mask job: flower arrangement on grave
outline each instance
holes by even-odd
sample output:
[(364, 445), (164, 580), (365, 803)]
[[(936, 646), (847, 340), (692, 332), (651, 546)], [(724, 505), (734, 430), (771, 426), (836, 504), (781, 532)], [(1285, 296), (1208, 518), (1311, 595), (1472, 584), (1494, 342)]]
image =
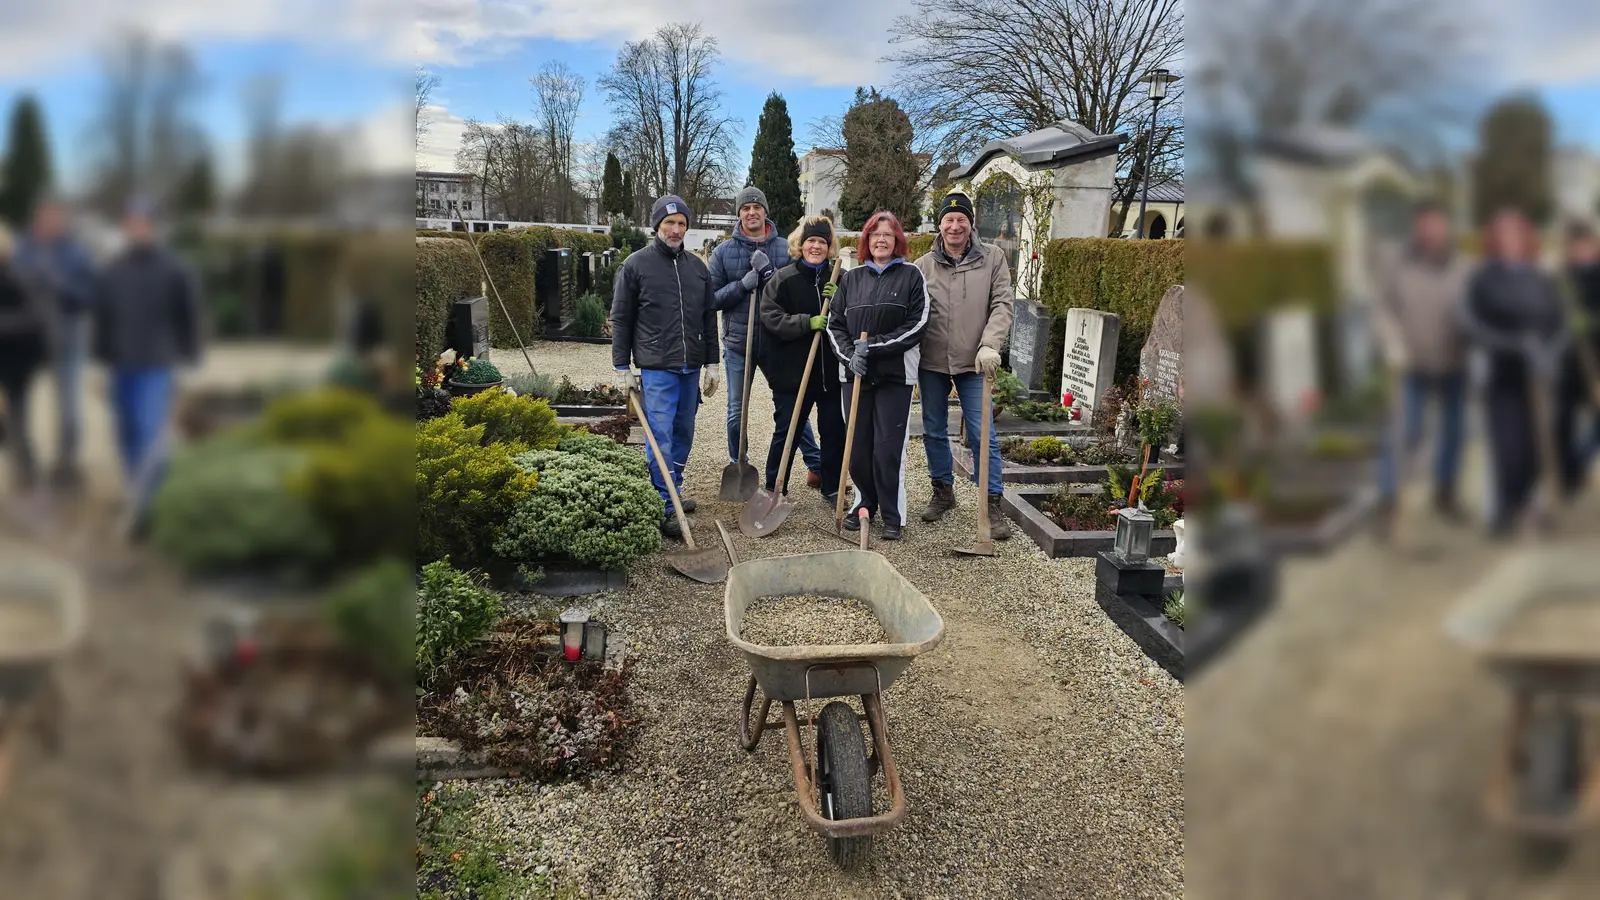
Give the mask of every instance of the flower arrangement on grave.
[(474, 357), (467, 357), (457, 361), (451, 372), (451, 380), (463, 385), (480, 385), (500, 383), (504, 377), (495, 366), (487, 360)]

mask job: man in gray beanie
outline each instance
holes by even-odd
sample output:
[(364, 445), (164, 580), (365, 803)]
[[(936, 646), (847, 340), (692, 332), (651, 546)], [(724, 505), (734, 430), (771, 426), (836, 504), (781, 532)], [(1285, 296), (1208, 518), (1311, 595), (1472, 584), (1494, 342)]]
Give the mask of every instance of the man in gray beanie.
[[(737, 462), (746, 360), (759, 358), (753, 345), (760, 337), (761, 327), (750, 328), (749, 320), (751, 294), (765, 285), (778, 270), (790, 262), (788, 240), (767, 217), (767, 199), (759, 188), (749, 184), (734, 197), (740, 225), (730, 239), (720, 242), (713, 251), (709, 264), (709, 271), (718, 309), (722, 311), (723, 360), (728, 384), (728, 405), (726, 425), (729, 462)], [(807, 485), (819, 487), (823, 455), (808, 420), (796, 439), (809, 472)]]
[(683, 475), (691, 449), (701, 392), (713, 396), (721, 375), (716, 364), (716, 308), (705, 264), (683, 246), (693, 213), (683, 198), (671, 194), (655, 201), (650, 222), (657, 236), (650, 246), (627, 256), (615, 279), (611, 317), (614, 366), (622, 387), (639, 393), (648, 423), (671, 473), (660, 472), (653, 453), (648, 458), (652, 481), (667, 507), (661, 530), (667, 536), (682, 540), (665, 479), (670, 473), (686, 513), (694, 512), (696, 503), (682, 495)]

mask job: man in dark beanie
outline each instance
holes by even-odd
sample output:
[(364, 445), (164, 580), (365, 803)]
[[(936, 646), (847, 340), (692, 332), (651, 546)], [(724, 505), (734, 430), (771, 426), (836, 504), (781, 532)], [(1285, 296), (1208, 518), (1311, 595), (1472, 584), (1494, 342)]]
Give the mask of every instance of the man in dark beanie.
[(640, 393), (642, 406), (670, 473), (661, 472), (653, 454), (648, 457), (652, 481), (667, 507), (661, 528), (668, 537), (682, 539), (665, 480), (670, 474), (679, 493), (685, 514), (695, 511), (695, 501), (682, 497), (683, 475), (691, 449), (701, 392), (712, 397), (721, 378), (716, 361), (716, 308), (706, 265), (683, 245), (693, 214), (680, 196), (666, 195), (655, 202), (650, 219), (655, 238), (651, 245), (627, 256), (616, 277), (611, 315), (613, 362), (622, 388)]
[(955, 506), (953, 461), (948, 434), (948, 406), (952, 385), (959, 396), (969, 447), (975, 454), (981, 428), (989, 429), (989, 485), (980, 487), (990, 494), (991, 534), (995, 540), (1008, 540), (1011, 530), (999, 504), (1002, 493), (1002, 462), (993, 422), (979, 422), (986, 376), (993, 376), (1000, 366), (1000, 350), (1012, 325), (1012, 282), (1005, 255), (997, 246), (976, 241), (974, 205), (969, 197), (958, 190), (950, 192), (939, 205), (936, 220), (939, 231), (932, 250), (915, 262), (925, 277), (930, 306), (929, 323), (922, 338), (919, 378), (925, 445), (933, 494), (922, 520), (936, 522)]
[[(760, 359), (757, 345), (763, 329), (748, 326), (752, 294), (762, 289), (777, 271), (791, 262), (787, 238), (767, 216), (767, 197), (753, 184), (740, 190), (734, 200), (740, 223), (731, 238), (718, 244), (711, 254), (709, 269), (718, 309), (722, 311), (723, 360), (728, 384), (726, 431), (729, 461), (736, 462), (739, 448), (739, 434), (747, 360)], [(796, 439), (809, 473), (808, 484), (813, 487), (820, 485), (821, 451), (808, 421)]]
[(95, 353), (110, 369), (119, 448), (132, 487), (136, 536), (145, 523), (144, 511), (160, 480), (165, 458), (163, 440), (173, 406), (176, 369), (199, 365), (203, 341), (203, 310), (194, 273), (180, 257), (158, 240), (155, 230), (156, 206), (145, 198), (131, 200), (123, 220), (124, 249), (107, 265), (97, 282), (93, 303)]

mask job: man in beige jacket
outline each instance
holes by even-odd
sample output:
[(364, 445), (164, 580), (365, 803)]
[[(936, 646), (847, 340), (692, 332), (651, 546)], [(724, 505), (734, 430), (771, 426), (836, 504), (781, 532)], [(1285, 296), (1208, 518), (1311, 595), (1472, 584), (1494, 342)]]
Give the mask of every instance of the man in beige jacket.
[[(931, 251), (916, 261), (926, 281), (930, 305), (929, 323), (922, 338), (919, 380), (925, 447), (934, 495), (922, 517), (927, 522), (939, 521), (956, 503), (953, 490), (953, 463), (948, 432), (948, 404), (953, 385), (960, 399), (969, 449), (978, 441), (985, 375), (993, 375), (1000, 366), (1000, 350), (1012, 326), (1012, 284), (1006, 258), (997, 246), (977, 242), (974, 232), (975, 215), (972, 201), (965, 194), (953, 190), (940, 204), (937, 219), (939, 234)], [(997, 512), (1002, 491), (1002, 462), (992, 420), (983, 426), (989, 428), (989, 485), (992, 538), (1003, 541), (1011, 536), (1006, 516)]]
[(1414, 213), (1411, 242), (1383, 273), (1375, 310), (1377, 330), (1388, 365), (1400, 390), (1393, 401), (1400, 404), (1399, 434), (1391, 435), (1380, 465), (1380, 487), (1383, 503), (1380, 529), (1391, 523), (1399, 486), (1399, 459), (1413, 450), (1421, 436), (1423, 413), (1431, 395), (1438, 407), (1440, 420), (1434, 474), (1434, 505), (1447, 518), (1459, 518), (1455, 489), (1462, 447), (1467, 339), (1457, 322), (1472, 264), (1455, 251), (1449, 216), (1438, 204), (1425, 203)]

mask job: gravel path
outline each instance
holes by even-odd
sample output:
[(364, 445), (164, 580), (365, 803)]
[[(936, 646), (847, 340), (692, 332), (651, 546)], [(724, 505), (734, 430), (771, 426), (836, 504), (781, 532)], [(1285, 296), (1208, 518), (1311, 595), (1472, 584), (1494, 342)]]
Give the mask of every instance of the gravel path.
[[(993, 558), (956, 558), (948, 550), (971, 543), (976, 496), (971, 484), (957, 484), (960, 506), (946, 521), (929, 526), (915, 517), (930, 495), (920, 441), (909, 452), (911, 522), (900, 544), (873, 544), (940, 609), (946, 638), (885, 693), (885, 708), (911, 811), (900, 826), (877, 838), (874, 864), (856, 877), (838, 873), (798, 811), (781, 733), (767, 735), (750, 755), (738, 747), (735, 721), (749, 671), (725, 640), (720, 587), (691, 583), (652, 558), (635, 564), (629, 592), (599, 598), (598, 617), (622, 629), (637, 660), (635, 700), (646, 724), (638, 751), (625, 772), (588, 784), (545, 786), (512, 781), (481, 783), (481, 815), (517, 849), (519, 865), (581, 884), (590, 896), (612, 898), (751, 897), (961, 898), (996, 897), (1176, 898), (1183, 895), (1183, 700), (1181, 687), (1144, 656), (1095, 605), (1090, 560), (1048, 560), (1020, 533)], [(701, 409), (687, 481), (701, 507), (689, 520), (701, 542), (716, 542), (715, 518), (734, 523), (740, 506), (717, 501), (725, 404), (721, 391)], [(838, 549), (845, 546), (831, 535), (832, 513), (815, 492), (802, 489), (797, 507), (779, 534), (757, 542), (733, 532), (740, 558)], [(541, 371), (585, 383), (610, 376), (607, 347), (541, 343), (531, 351)], [(759, 448), (770, 433), (771, 393), (756, 379), (751, 419)], [(496, 351), (495, 363), (508, 373), (525, 369), (520, 354)]]

